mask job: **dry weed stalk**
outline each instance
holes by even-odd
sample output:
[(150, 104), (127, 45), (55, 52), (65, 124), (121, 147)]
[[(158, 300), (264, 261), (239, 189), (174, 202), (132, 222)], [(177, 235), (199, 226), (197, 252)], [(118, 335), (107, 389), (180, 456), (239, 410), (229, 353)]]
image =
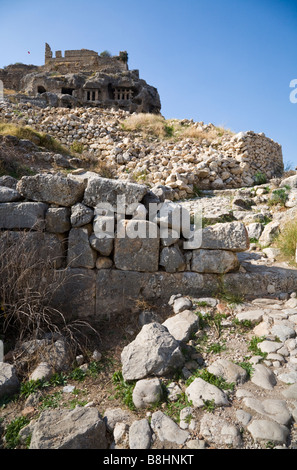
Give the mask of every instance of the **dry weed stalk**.
[(39, 250), (30, 238), (32, 232), (3, 232), (0, 236), (0, 299), (1, 303), (0, 324), (4, 334), (12, 337), (15, 344), (20, 343), (25, 340), (37, 340), (49, 333), (63, 336), (69, 344), (73, 353), (84, 348), (82, 339), (87, 343), (88, 335), (84, 331), (91, 330), (93, 334), (98, 334), (91, 324), (84, 320), (67, 321), (62, 312), (51, 306), (55, 295), (72, 276), (67, 268), (57, 272), (54, 267), (56, 259), (41, 258)]

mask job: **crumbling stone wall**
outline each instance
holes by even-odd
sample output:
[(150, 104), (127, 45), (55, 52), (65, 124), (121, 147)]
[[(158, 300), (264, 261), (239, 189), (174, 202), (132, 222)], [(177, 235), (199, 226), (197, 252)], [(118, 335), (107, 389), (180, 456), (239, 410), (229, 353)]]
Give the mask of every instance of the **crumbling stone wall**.
[[(203, 238), (194, 236), (187, 215), (180, 206), (165, 199), (164, 194), (155, 194), (142, 185), (86, 174), (82, 176), (72, 175), (66, 176), (47, 174), (23, 177), (13, 189), (10, 178), (2, 180), (0, 189), (0, 244), (3, 251), (8, 236), (16, 240), (26, 231), (28, 240), (39, 256), (49, 260), (59, 278), (66, 271), (70, 273), (69, 279), (58, 289), (53, 305), (71, 317), (101, 317), (133, 307), (138, 299), (168, 300), (177, 290), (188, 295), (211, 295), (219, 287), (222, 274), (243, 291), (253, 288), (256, 282), (258, 293), (265, 289), (269, 280), (259, 274), (254, 280), (241, 272), (236, 253), (249, 249), (249, 240), (245, 226), (239, 222), (226, 223), (204, 228), (198, 232)], [(289, 279), (293, 284), (296, 279)]]
[(123, 72), (128, 70), (127, 59), (128, 56), (126, 52), (120, 52), (118, 56), (110, 56), (100, 55), (96, 52), (88, 49), (74, 50), (66, 50), (63, 57), (62, 51), (56, 51), (54, 58), (53, 53), (49, 45), (46, 42), (45, 51), (45, 65), (44, 70), (49, 71), (63, 73), (61, 74), (84, 72), (105, 72), (109, 71), (110, 73)]
[(271, 139), (267, 138), (264, 133), (258, 134), (252, 131), (240, 132), (229, 142), (225, 144), (224, 149), (227, 155), (229, 155), (239, 162), (243, 171), (246, 175), (244, 179), (246, 183), (251, 183), (248, 176), (248, 173), (259, 174), (264, 174), (268, 179), (274, 176), (280, 176), (284, 169), (282, 151), (282, 147)]

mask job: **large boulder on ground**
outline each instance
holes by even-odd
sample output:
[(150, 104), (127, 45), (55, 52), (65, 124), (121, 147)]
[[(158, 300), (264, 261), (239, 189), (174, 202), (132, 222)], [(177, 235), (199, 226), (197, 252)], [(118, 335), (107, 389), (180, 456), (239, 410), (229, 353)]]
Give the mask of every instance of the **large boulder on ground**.
[(30, 445), (30, 449), (107, 449), (106, 432), (106, 427), (104, 422), (97, 409), (92, 407), (86, 408), (79, 407), (72, 410), (54, 409), (50, 410), (46, 410), (42, 412), (38, 420), (34, 426)]
[(152, 431), (148, 422), (147, 419), (140, 419), (142, 420), (137, 420), (133, 422), (129, 430), (129, 449), (149, 449), (151, 445)]
[(146, 379), (139, 380), (136, 384), (134, 388), (132, 397), (134, 405), (138, 408), (144, 408), (157, 403), (160, 401), (162, 394), (162, 385), (160, 379), (156, 378)]
[(286, 186), (290, 186), (291, 189), (296, 188), (297, 188), (297, 174), (291, 176), (287, 178), (286, 178), (281, 181), (280, 186), (281, 188)]
[(171, 418), (167, 416), (161, 411), (156, 411), (158, 412), (153, 413), (151, 421), (151, 426), (154, 431), (157, 435), (160, 441), (162, 442), (166, 441), (174, 443), (174, 444), (183, 445), (190, 435), (188, 431), (181, 429)]
[(240, 430), (238, 427), (219, 417), (213, 415), (207, 412), (202, 418), (200, 424), (200, 433), (207, 441), (220, 445), (224, 444), (225, 445), (232, 446), (232, 448), (237, 448), (242, 446), (242, 440)]
[(221, 377), (225, 380), (230, 383), (243, 384), (247, 379), (247, 372), (241, 367), (228, 360), (224, 359), (218, 359), (212, 363), (207, 369), (210, 373), (216, 376)]
[(197, 330), (199, 326), (199, 317), (193, 312), (189, 310), (183, 310), (183, 311), (167, 319), (163, 324), (174, 338), (179, 341), (188, 341), (191, 334)]
[(272, 221), (266, 225), (259, 239), (259, 242), (262, 248), (263, 247), (270, 245), (278, 234), (279, 234), (280, 230), (280, 223), (277, 221)]
[(179, 343), (169, 332), (166, 327), (158, 323), (152, 323), (144, 325), (134, 341), (124, 348), (121, 355), (122, 367), (122, 374), (125, 381), (141, 379), (150, 376), (165, 376), (183, 366), (185, 360), (182, 354)]

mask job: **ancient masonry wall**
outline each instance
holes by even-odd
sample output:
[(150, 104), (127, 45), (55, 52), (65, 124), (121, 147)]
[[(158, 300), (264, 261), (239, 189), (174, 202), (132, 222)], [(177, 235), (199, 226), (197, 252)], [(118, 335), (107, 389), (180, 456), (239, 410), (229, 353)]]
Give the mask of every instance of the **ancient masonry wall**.
[[(175, 142), (165, 140), (152, 142), (121, 129), (120, 122), (125, 120), (130, 114), (123, 110), (87, 108), (66, 109), (62, 108), (49, 108), (42, 109), (27, 103), (16, 105), (5, 102), (0, 108), (0, 120), (18, 123), (20, 113), (28, 114), (27, 123), (38, 131), (46, 133), (58, 139), (61, 143), (70, 147), (74, 143), (78, 143), (103, 163), (114, 170), (119, 177), (124, 179), (134, 175), (137, 180), (153, 186), (161, 184), (171, 189), (176, 200), (186, 199), (195, 195), (197, 189), (221, 190), (253, 186), (258, 183), (255, 179), (256, 175), (264, 176), (268, 183), (269, 179), (281, 177), (284, 169), (282, 150), (281, 145), (264, 135), (251, 131), (239, 133), (235, 135), (224, 134), (220, 142), (216, 141), (200, 144), (194, 139), (181, 139)], [(209, 125), (197, 122), (192, 125), (207, 136)]]
[[(72, 318), (95, 317), (99, 318), (133, 309), (139, 300), (168, 302), (170, 296), (179, 292), (184, 295), (201, 296), (213, 295), (224, 278), (225, 287), (242, 293), (255, 292), (260, 295), (267, 292), (267, 284), (278, 281), (277, 289), (281, 291), (293, 289), (296, 279), (286, 276), (276, 281), (273, 273), (251, 275), (241, 271), (237, 253), (249, 249), (249, 240), (245, 226), (241, 222), (224, 223), (202, 229), (202, 239), (193, 237), (187, 215), (180, 206), (164, 199), (162, 194), (156, 195), (142, 185), (98, 177), (67, 176), (40, 174), (21, 178), (16, 187), (6, 187), (1, 191), (0, 208), (0, 246), (2, 253), (11, 241), (20, 243), (22, 235), (26, 237), (25, 247), (45, 260), (58, 276), (66, 272), (70, 274), (54, 296), (53, 305)], [(115, 235), (110, 238), (100, 238), (100, 234), (107, 233)], [(181, 234), (177, 233), (180, 225)]]
[(55, 51), (55, 58), (50, 47), (47, 43), (45, 49), (45, 70), (63, 73), (76, 73), (86, 71), (105, 71), (107, 70), (116, 72), (128, 70), (127, 61), (127, 55), (126, 51), (120, 52), (118, 56), (101, 56), (95, 51), (85, 49), (77, 50), (66, 50), (63, 57), (62, 51)]

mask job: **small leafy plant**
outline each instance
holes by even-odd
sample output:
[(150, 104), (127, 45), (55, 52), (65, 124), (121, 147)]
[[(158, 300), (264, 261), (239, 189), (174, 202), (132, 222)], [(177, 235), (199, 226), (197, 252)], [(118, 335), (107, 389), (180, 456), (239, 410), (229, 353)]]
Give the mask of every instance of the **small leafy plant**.
[(264, 173), (258, 172), (254, 175), (254, 180), (256, 185), (261, 185), (267, 183), (267, 177)]
[(29, 419), (26, 417), (21, 416), (15, 419), (9, 423), (6, 429), (5, 433), (5, 437), (6, 447), (9, 449), (14, 449), (18, 446), (19, 442), (19, 434), (20, 430), (28, 424), (29, 424)]
[(270, 200), (268, 201), (268, 205), (273, 206), (278, 205), (285, 206), (285, 204), (288, 198), (288, 193), (287, 195), (286, 189), (281, 188), (273, 191)]
[(186, 386), (189, 386), (195, 379), (196, 378), (200, 378), (209, 383), (223, 390), (234, 390), (235, 383), (229, 383), (222, 378), (223, 377), (218, 377), (211, 373), (206, 369), (202, 369), (204, 370), (199, 370), (195, 371), (193, 375), (186, 381)]
[(136, 382), (134, 381), (130, 383), (127, 383), (124, 379), (121, 371), (117, 371), (113, 374), (112, 379), (112, 381), (116, 388), (117, 392), (115, 396), (116, 398), (120, 398), (123, 402), (129, 409), (133, 411), (135, 410), (135, 406), (133, 402), (132, 396), (133, 392)]
[(263, 352), (259, 349), (258, 344), (264, 341), (266, 336), (260, 337), (253, 336), (251, 340), (248, 349), (250, 351), (255, 355), (258, 355), (263, 357), (264, 359), (267, 355), (268, 354)]

